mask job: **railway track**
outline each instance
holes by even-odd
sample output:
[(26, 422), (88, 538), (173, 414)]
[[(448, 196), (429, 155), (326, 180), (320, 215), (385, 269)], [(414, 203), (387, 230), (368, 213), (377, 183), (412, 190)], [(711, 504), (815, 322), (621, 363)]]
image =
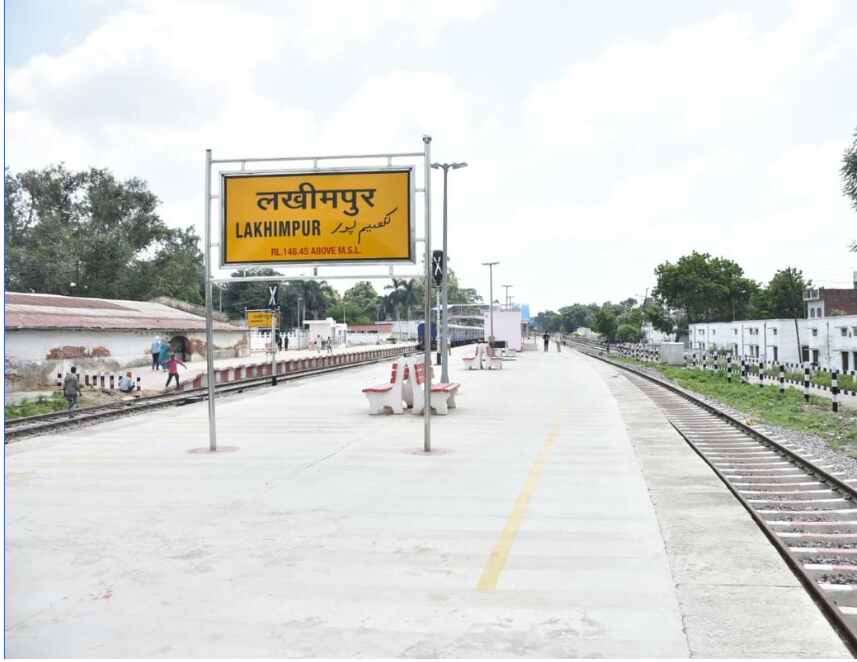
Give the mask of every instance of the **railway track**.
[(631, 381), (657, 404), (671, 424), (693, 449), (710, 467), (750, 514), (825, 614), (853, 655), (857, 656), (857, 497), (856, 480), (849, 479), (819, 458), (800, 456), (794, 446), (751, 427), (675, 385), (629, 366), (598, 355), (589, 348), (579, 348), (583, 353), (629, 372)]
[[(77, 410), (72, 418), (64, 411), (43, 415), (18, 418), (6, 421), (4, 429), (5, 443), (9, 444), (23, 438), (67, 428), (94, 424), (119, 417), (166, 407), (180, 406), (206, 400), (209, 396), (207, 387), (177, 392), (167, 393)], [(401, 354), (401, 350), (381, 350), (373, 357), (337, 365), (317, 368), (301, 368), (277, 375), (277, 383), (368, 365), (393, 358)], [(216, 385), (216, 396), (242, 392), (249, 389), (272, 385), (272, 376), (266, 376), (232, 381)], [(407, 355), (414, 351), (410, 348), (402, 348)]]

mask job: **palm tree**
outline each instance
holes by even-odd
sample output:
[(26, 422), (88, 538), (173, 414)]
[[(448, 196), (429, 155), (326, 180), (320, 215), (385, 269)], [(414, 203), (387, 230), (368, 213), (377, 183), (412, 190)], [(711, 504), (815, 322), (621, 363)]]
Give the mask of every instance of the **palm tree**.
[(415, 305), (419, 303), (417, 295), (417, 283), (415, 279), (404, 279), (392, 278), (392, 285), (385, 286), (385, 289), (392, 290), (387, 296), (383, 297), (386, 309), (395, 313), (397, 321), (401, 319), (401, 313), (403, 310), (408, 311)]

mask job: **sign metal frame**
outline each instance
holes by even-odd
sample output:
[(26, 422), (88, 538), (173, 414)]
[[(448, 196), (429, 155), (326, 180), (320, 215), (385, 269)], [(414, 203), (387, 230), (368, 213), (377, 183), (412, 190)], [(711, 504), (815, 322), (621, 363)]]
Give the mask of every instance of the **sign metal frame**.
[[(421, 241), (424, 245), (423, 275), (427, 284), (432, 282), (431, 263), (431, 136), (422, 136), (423, 150), (419, 152), (397, 152), (343, 155), (274, 157), (213, 158), (211, 148), (205, 150), (204, 205), (204, 267), (206, 322), (206, 344), (209, 438), (209, 452), (217, 452), (215, 390), (213, 312), (213, 284), (221, 282), (244, 282), (257, 281), (284, 282), (296, 280), (348, 278), (356, 279), (395, 277), (393, 270), (395, 264), (417, 264), (416, 243)], [(238, 164), (242, 173), (246, 173), (246, 163), (261, 163), (312, 162), (312, 171), (319, 172), (319, 161), (376, 160), (386, 159), (386, 168), (377, 165), (373, 168), (384, 170), (400, 170), (410, 167), (409, 213), (411, 258), (407, 260), (390, 260), (374, 259), (347, 263), (331, 260), (327, 261), (241, 264), (218, 265), (222, 267), (252, 268), (257, 267), (265, 268), (314, 267), (313, 276), (297, 275), (214, 277), (211, 248), (219, 247), (222, 256), (224, 244), (211, 240), (218, 235), (212, 233), (212, 202), (223, 197), (212, 193), (212, 169), (215, 164)], [(431, 414), (430, 397), (432, 381), (430, 343), (424, 342), (423, 358), (426, 366), (424, 385), (424, 452), (431, 452)], [(346, 274), (331, 276), (318, 276), (318, 267), (360, 266), (368, 264), (387, 264), (389, 274)], [(421, 239), (416, 237), (415, 193), (423, 193), (424, 234)], [(424, 320), (431, 320), (431, 287), (425, 287)], [(420, 162), (415, 159), (421, 159), (424, 181), (422, 188), (416, 188), (415, 166)], [(342, 171), (370, 171), (372, 166), (356, 168), (341, 168)], [(410, 159), (411, 163), (394, 166), (393, 159)], [(276, 385), (276, 373), (272, 381)]]
[[(294, 266), (311, 267), (360, 266), (369, 264), (388, 265), (398, 265), (416, 264), (416, 235), (415, 204), (416, 188), (415, 184), (416, 172), (415, 165), (404, 165), (316, 168), (220, 171), (220, 182), (219, 208), (221, 225), (220, 234), (220, 254), (219, 267), (243, 269), (287, 267)], [(318, 176), (328, 174), (386, 173), (408, 172), (408, 226), (409, 258), (370, 258), (346, 260), (300, 260), (249, 262), (225, 262), (227, 237), (226, 226), (226, 179), (233, 178), (273, 176), (293, 176), (297, 175)]]

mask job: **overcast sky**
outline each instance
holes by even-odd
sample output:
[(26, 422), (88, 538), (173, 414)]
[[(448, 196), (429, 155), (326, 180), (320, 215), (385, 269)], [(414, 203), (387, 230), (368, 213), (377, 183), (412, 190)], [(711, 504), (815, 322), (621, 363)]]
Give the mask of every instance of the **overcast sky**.
[[(457, 0), (422, 2), (234, 1), (6, 0), (6, 163), (14, 172), (64, 161), (69, 167), (108, 167), (122, 177), (143, 177), (162, 201), (161, 215), (170, 226), (203, 225), (203, 149), (212, 147), (215, 157), (318, 154), (421, 150), (421, 134), (432, 134), (434, 160), (468, 160), (470, 167), (450, 175), (450, 256), (463, 283), (488, 294), (488, 273), (479, 263), (495, 259), (495, 298), (501, 283), (511, 283), (515, 301), (530, 303), (532, 312), (568, 304), (638, 296), (654, 285), (653, 267), (696, 249), (737, 260), (751, 278), (766, 282), (779, 267), (796, 266), (819, 285), (849, 287), (857, 256), (847, 252), (848, 239), (857, 238), (857, 215), (841, 192), (840, 159), (857, 126), (857, 2), (602, 2)], [(441, 178), (433, 182), (434, 234), (440, 236)]]

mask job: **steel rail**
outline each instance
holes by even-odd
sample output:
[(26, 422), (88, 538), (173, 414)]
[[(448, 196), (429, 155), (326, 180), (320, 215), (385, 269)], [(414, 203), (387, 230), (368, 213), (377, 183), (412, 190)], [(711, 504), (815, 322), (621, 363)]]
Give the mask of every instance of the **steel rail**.
[[(788, 546), (731, 482), (730, 478), (723, 473), (682, 429), (670, 420), (671, 425), (709, 467), (744, 508), (815, 602), (853, 656), (857, 657), (857, 633), (847, 621), (844, 614), (826, 592), (803, 567), (802, 563), (790, 550)], [(578, 347), (578, 351), (586, 355), (628, 372), (668, 391), (684, 399), (715, 417), (724, 420), (758, 443), (769, 448), (784, 457), (821, 483), (826, 483), (848, 500), (857, 503), (857, 490), (764, 434), (682, 388), (676, 385), (648, 374), (630, 365), (615, 361)], [(592, 346), (588, 345), (587, 350), (591, 350)]]

